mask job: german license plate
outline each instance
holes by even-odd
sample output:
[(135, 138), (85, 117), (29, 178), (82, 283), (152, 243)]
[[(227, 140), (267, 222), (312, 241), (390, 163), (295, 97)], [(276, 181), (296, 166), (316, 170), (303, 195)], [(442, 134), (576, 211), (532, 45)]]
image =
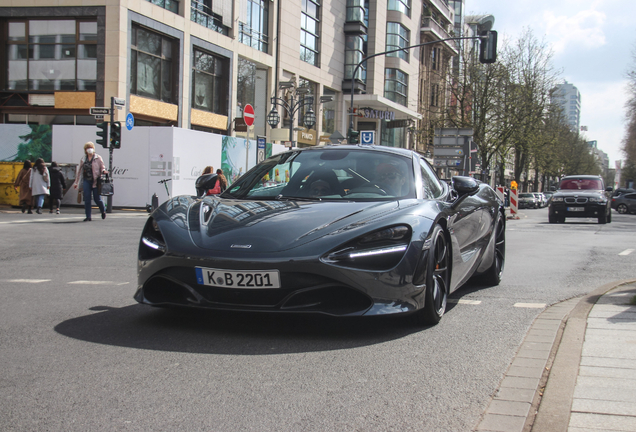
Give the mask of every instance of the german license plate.
[(209, 268), (195, 267), (196, 275), (198, 284), (225, 288), (248, 289), (269, 289), (280, 288), (279, 270), (246, 271), (241, 271)]
[(585, 210), (585, 208), (583, 207), (569, 207), (568, 206), (567, 211), (576, 212), (581, 212)]

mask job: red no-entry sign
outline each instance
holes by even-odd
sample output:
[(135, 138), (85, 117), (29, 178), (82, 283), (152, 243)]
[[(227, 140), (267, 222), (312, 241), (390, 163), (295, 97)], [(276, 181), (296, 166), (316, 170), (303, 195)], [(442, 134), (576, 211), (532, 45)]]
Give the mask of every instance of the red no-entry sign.
[(247, 126), (251, 126), (253, 125), (255, 116), (254, 115), (254, 109), (251, 104), (247, 104), (244, 109), (243, 114), (243, 118)]

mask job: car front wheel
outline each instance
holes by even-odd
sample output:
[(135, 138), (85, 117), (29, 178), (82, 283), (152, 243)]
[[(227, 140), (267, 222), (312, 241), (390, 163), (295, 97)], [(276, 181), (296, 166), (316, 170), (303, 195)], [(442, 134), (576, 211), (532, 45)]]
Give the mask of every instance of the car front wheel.
[(430, 249), (427, 252), (426, 284), (425, 303), (424, 308), (417, 312), (415, 316), (417, 324), (424, 325), (433, 325), (438, 324), (445, 312), (450, 286), (450, 260), (448, 243), (440, 225), (436, 225), (431, 236), (432, 241)]

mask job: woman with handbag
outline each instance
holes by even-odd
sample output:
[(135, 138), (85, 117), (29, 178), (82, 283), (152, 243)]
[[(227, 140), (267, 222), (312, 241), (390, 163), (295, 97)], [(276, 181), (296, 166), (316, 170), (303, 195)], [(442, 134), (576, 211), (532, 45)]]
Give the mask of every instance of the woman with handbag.
[(49, 195), (50, 183), (50, 179), (49, 172), (42, 158), (38, 158), (35, 162), (34, 166), (31, 171), (29, 183), (35, 203), (36, 211), (37, 214), (41, 214), (41, 209), (43, 205), (46, 195)]
[(95, 202), (98, 206), (103, 220), (106, 216), (105, 207), (100, 195), (97, 185), (100, 175), (107, 172), (103, 160), (99, 155), (95, 153), (95, 147), (93, 143), (89, 141), (84, 146), (85, 156), (81, 158), (80, 163), (76, 170), (76, 178), (73, 186), (76, 190), (81, 180), (82, 184), (82, 192), (84, 197), (85, 211), (86, 217), (83, 221), (91, 221), (91, 195)]

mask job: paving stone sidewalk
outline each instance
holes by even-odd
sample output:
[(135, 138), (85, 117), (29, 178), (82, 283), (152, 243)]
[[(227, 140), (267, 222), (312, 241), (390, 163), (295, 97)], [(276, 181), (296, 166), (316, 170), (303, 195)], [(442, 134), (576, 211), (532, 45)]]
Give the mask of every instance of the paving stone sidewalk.
[(636, 280), (611, 283), (597, 289), (585, 297), (572, 299), (549, 307), (535, 320), (517, 354), (477, 427), (476, 431), (519, 432), (539, 432), (636, 431), (636, 305), (629, 304), (636, 296)]

